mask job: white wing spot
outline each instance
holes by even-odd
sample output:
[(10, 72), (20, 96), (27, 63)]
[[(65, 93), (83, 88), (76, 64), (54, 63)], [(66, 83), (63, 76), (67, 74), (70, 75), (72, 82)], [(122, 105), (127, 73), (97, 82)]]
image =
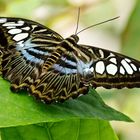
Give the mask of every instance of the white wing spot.
[(21, 22), (15, 23), (16, 22), (7, 22), (2, 25), (3, 26), (21, 26), (25, 23)]
[(17, 27), (12, 26), (8, 26), (5, 28), (9, 29), (13, 29)]
[(23, 26), (24, 22), (25, 21), (20, 20), (19, 19), (18, 24), (22, 24)]
[(125, 73), (125, 71), (123, 67), (121, 65), (120, 68), (120, 73), (124, 75)]
[(133, 71), (130, 65), (124, 60), (121, 61), (121, 62), (123, 66), (127, 72), (129, 74), (133, 74)]
[(99, 61), (96, 63), (95, 70), (96, 72), (100, 74), (103, 74), (105, 70), (105, 66), (103, 61)]
[(126, 58), (125, 57), (125, 61), (129, 62), (130, 64), (131, 60), (127, 58)]
[(22, 30), (20, 29), (12, 29), (8, 31), (8, 33), (13, 34), (17, 34), (22, 32)]
[(116, 58), (111, 58), (110, 61), (111, 62), (115, 64), (117, 64), (117, 62)]
[(132, 63), (130, 64), (135, 72), (136, 70), (137, 72), (137, 67)]
[(108, 74), (115, 75), (116, 74), (118, 69), (117, 66), (113, 64), (109, 64), (106, 68), (106, 69), (108, 73)]
[(101, 58), (104, 58), (104, 52), (103, 51), (99, 49), (99, 52), (101, 56)]
[(12, 38), (16, 41), (19, 41), (25, 39), (27, 36), (28, 38), (28, 33), (21, 33), (16, 35)]
[(27, 31), (30, 30), (30, 27), (26, 26), (28, 27), (23, 27), (22, 29)]
[(112, 53), (110, 53), (109, 57), (116, 56)]
[(4, 23), (8, 20), (5, 18), (1, 18), (0, 21), (0, 23)]

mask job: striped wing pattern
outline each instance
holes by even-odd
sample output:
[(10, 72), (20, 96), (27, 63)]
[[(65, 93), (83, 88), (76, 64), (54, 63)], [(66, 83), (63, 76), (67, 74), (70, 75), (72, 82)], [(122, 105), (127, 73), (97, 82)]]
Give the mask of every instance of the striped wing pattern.
[(136, 87), (140, 87), (140, 63), (139, 61), (123, 55), (107, 50), (102, 49), (87, 45), (77, 44), (79, 39), (77, 35), (73, 35), (65, 39), (64, 39), (58, 34), (52, 30), (36, 22), (24, 19), (18, 18), (0, 18), (0, 71), (3, 78), (9, 80), (11, 83), (11, 89), (16, 92), (20, 90), (24, 89), (28, 90), (30, 94), (43, 101), (49, 103), (58, 101), (62, 102), (70, 97), (75, 98), (82, 94), (86, 94), (88, 91), (88, 87), (91, 86), (95, 88), (102, 86), (106, 88), (121, 88), (126, 87), (131, 88)]
[(2, 54), (2, 74), (4, 78), (9, 80), (12, 84), (11, 88), (16, 90), (28, 87), (39, 75), (42, 71), (41, 68), (44, 62), (52, 52), (53, 51), (55, 47), (63, 38), (55, 32), (45, 27), (44, 26), (28, 20), (23, 19), (11, 18), (0, 18), (0, 47)]

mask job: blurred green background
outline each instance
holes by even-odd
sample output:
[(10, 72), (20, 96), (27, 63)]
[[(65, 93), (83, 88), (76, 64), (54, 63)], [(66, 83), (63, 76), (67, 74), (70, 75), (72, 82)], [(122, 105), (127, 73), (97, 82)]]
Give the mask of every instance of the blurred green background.
[[(77, 19), (77, 11), (79, 6), (81, 9), (79, 25), (79, 30), (84, 28), (92, 24), (95, 24), (113, 17), (120, 16), (120, 18), (111, 22), (92, 28), (83, 32), (79, 34), (80, 39), (79, 43), (91, 45), (115, 51), (128, 55), (135, 58), (140, 59), (140, 40), (139, 42), (140, 32), (139, 20), (140, 14), (140, 0), (122, 0), (124, 1), (118, 0), (64, 0), (59, 1), (57, 0), (9, 0), (0, 0), (0, 16), (13, 17), (20, 17), (30, 19), (41, 23), (61, 34), (64, 38), (69, 36), (75, 32), (76, 25)], [(140, 100), (140, 89), (134, 89), (110, 90), (106, 90), (101, 88), (96, 90), (100, 93), (106, 103), (129, 116), (135, 121), (134, 123), (118, 122), (112, 122), (112, 125), (118, 136), (120, 140), (138, 140), (140, 137)]]

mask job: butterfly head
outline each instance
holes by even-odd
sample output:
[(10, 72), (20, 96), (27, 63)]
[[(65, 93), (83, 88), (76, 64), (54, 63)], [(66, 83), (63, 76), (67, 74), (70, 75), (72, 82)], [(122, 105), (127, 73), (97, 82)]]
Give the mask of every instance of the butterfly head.
[(76, 44), (79, 40), (79, 37), (75, 34), (74, 34), (69, 37), (69, 38), (75, 42)]

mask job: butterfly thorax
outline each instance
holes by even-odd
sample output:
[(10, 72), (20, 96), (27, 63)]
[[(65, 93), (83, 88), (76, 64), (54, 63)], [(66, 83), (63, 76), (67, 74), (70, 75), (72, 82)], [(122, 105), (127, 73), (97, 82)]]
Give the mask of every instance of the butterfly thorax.
[(91, 65), (93, 64), (93, 60), (89, 54), (88, 53), (89, 51), (88, 50), (84, 48), (83, 50), (82, 47), (77, 44), (79, 40), (79, 37), (78, 36), (74, 34), (75, 35), (72, 35), (69, 37), (63, 40), (60, 44), (60, 45), (63, 49), (65, 48), (67, 52), (66, 53), (68, 52), (72, 53), (77, 62), (77, 73), (78, 73), (83, 77), (85, 78), (86, 77), (92, 74), (93, 74), (93, 67)]
[(79, 37), (76, 35), (71, 35), (71, 36), (63, 40), (59, 45), (64, 49), (67, 51), (73, 52), (71, 51), (76, 51), (78, 40), (79, 42)]

